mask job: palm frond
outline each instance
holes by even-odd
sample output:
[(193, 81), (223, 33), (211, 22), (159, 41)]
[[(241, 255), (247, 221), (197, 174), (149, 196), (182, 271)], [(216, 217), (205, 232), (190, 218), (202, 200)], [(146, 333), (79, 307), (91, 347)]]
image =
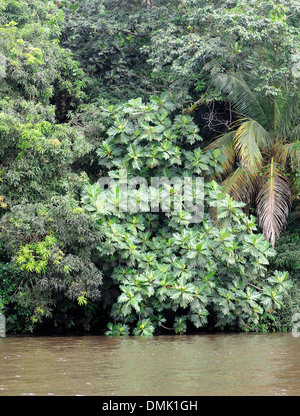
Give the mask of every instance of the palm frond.
[(270, 148), (272, 144), (272, 139), (267, 131), (256, 121), (252, 119), (245, 119), (245, 121), (241, 123), (240, 127), (236, 131), (234, 138), (236, 152), (241, 163), (250, 170), (253, 171), (261, 167), (263, 160), (263, 156), (261, 150)]
[(275, 158), (280, 165), (285, 168), (287, 165), (289, 159), (294, 156), (293, 149), (294, 144), (292, 143), (287, 143), (283, 141), (277, 140), (273, 148), (273, 153)]
[(268, 126), (270, 120), (264, 109), (261, 104), (261, 100), (253, 93), (241, 75), (237, 74), (232, 74), (229, 73), (225, 74), (219, 74), (213, 78), (213, 82), (216, 88), (220, 90), (222, 93), (226, 94), (228, 98), (232, 103), (234, 108), (240, 115), (254, 119), (261, 123), (263, 126)]
[(291, 203), (291, 192), (288, 180), (282, 171), (282, 169), (273, 156), (270, 162), (266, 169), (265, 173), (262, 178), (261, 188), (257, 196), (257, 209), (259, 224), (263, 231), (264, 236), (271, 244), (274, 248), (276, 237), (277, 239), (286, 223)]
[[(277, 141), (273, 149), (274, 159), (280, 164), (282, 168), (289, 169), (290, 167), (292, 171), (300, 168), (300, 149), (293, 143), (289, 143)], [(291, 200), (294, 201), (298, 196), (298, 188), (297, 181), (295, 175), (289, 175), (289, 184), (291, 192)], [(287, 163), (290, 162), (290, 164)]]
[(230, 131), (230, 132), (223, 135), (219, 137), (207, 146), (204, 150), (204, 152), (208, 150), (212, 150), (218, 148), (221, 150), (222, 154), (226, 156), (226, 161), (222, 164), (223, 170), (223, 175), (227, 175), (231, 173), (233, 169), (235, 164), (236, 158), (233, 139), (235, 134), (235, 131)]
[(221, 185), (223, 186), (223, 192), (228, 193), (237, 201), (242, 201), (246, 203), (246, 204), (250, 204), (255, 194), (255, 185), (256, 179), (255, 175), (250, 175), (241, 165), (235, 169), (235, 171), (224, 180)]

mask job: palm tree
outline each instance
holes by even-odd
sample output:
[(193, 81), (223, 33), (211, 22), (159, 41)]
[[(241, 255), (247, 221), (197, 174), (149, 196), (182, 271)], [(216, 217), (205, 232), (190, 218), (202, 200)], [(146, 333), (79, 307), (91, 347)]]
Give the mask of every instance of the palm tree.
[(299, 154), (295, 150), (294, 143), (299, 137), (300, 130), (299, 123), (299, 102), (297, 91), (290, 92), (286, 91), (280, 96), (262, 96), (262, 92), (256, 92), (254, 87), (245, 81), (241, 74), (219, 74), (214, 80), (214, 84), (221, 92), (227, 96), (238, 116), (228, 132), (219, 137), (206, 148), (219, 148), (228, 157), (223, 166), (224, 170), (220, 179), (224, 186), (224, 190), (237, 200), (245, 202), (248, 209), (253, 205), (256, 209), (259, 223), (265, 237), (274, 247), (275, 241), (286, 223), (292, 200), (295, 195), (295, 187), (290, 172), (296, 157), (299, 161)]

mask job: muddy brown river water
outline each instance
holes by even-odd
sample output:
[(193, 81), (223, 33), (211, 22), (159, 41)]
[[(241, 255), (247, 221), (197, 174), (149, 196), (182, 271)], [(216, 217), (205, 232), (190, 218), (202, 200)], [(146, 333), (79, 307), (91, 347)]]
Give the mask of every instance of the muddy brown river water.
[(213, 395), (242, 396), (296, 396), (300, 395), (300, 338), (293, 337), (291, 333), (261, 334), (208, 334), (181, 336), (157, 336), (150, 338), (90, 336), (49, 337), (17, 336), (9, 336), (0, 339), (0, 396), (74, 396), (78, 395), (95, 396), (209, 396)]

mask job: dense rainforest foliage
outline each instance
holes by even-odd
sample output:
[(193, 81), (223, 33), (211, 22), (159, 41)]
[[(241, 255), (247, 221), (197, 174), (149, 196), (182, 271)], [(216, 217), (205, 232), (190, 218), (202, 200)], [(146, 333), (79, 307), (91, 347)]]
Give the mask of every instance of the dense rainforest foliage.
[(15, 333), (63, 330), (88, 331), (110, 335), (142, 335), (220, 330), (235, 331), (290, 331), (300, 303), (300, 129), (299, 125), (300, 45), (300, 1), (289, 0), (0, 0), (0, 311), (6, 315), (8, 332)]

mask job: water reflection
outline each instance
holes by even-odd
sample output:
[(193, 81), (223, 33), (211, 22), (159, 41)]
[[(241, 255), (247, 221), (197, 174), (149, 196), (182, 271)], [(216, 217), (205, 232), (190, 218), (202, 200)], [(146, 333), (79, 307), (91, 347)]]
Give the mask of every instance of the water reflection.
[(92, 336), (82, 337), (25, 337), (13, 336), (0, 339), (0, 396), (19, 395), (73, 395), (105, 396), (116, 395), (137, 395), (178, 396), (193, 395), (197, 396), (220, 395), (300, 395), (300, 371), (299, 338), (295, 338), (290, 334), (214, 334), (214, 335), (180, 336), (161, 336), (149, 338), (122, 337), (116, 338)]

